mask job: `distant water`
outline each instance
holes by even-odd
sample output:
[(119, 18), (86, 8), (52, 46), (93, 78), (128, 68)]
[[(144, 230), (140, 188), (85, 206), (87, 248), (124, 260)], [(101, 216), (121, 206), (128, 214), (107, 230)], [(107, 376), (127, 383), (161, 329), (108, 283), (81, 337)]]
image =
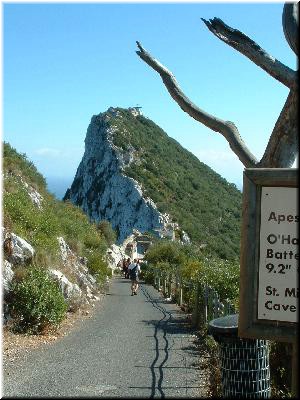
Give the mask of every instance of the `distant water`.
[(46, 177), (48, 191), (54, 195), (58, 200), (62, 200), (67, 190), (71, 185), (73, 181), (74, 178), (65, 178), (52, 176), (50, 177)]

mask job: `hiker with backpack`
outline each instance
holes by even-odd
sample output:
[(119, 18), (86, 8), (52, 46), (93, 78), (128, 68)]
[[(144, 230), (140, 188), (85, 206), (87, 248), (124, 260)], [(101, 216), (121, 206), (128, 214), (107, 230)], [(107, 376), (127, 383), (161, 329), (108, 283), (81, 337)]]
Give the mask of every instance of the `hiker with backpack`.
[(132, 263), (128, 266), (129, 277), (131, 281), (131, 289), (132, 293), (131, 296), (136, 295), (137, 295), (138, 283), (138, 276), (140, 272), (140, 268), (139, 261), (138, 259), (134, 259)]

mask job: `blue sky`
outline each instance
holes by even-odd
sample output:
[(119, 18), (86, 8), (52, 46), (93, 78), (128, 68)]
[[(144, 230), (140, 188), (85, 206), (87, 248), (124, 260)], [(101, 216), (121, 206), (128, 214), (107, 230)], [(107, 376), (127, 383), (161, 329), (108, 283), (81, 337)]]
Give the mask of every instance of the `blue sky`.
[(247, 145), (258, 158), (262, 156), (272, 130), (288, 94), (288, 89), (236, 51), (215, 37), (200, 19), (218, 17), (232, 27), (240, 30), (255, 41), (270, 54), (291, 68), (296, 70), (296, 58), (285, 40), (281, 23), (283, 3), (234, 3), (212, 2), (172, 3), (44, 3), (6, 2), (2, 4), (3, 64), (3, 138), (19, 151), (26, 154), (48, 181), (50, 190), (54, 187), (54, 181), (65, 186), (71, 183), (84, 151), (84, 140), (91, 117), (113, 106), (125, 108), (140, 105), (145, 116), (150, 118), (187, 149), (229, 181), (241, 187), (243, 166), (231, 150), (223, 137), (200, 124), (184, 113), (169, 95), (158, 75), (135, 54), (137, 39), (145, 48), (174, 74), (181, 88), (192, 101), (204, 110), (221, 118), (235, 123)]

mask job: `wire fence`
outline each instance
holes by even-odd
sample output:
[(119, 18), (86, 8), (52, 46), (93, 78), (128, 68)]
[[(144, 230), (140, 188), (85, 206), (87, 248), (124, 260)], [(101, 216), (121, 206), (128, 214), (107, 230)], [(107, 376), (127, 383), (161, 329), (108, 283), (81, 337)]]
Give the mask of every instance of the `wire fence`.
[(202, 325), (206, 325), (211, 320), (220, 317), (232, 314), (237, 312), (236, 307), (227, 299), (221, 301), (219, 295), (216, 290), (208, 285), (204, 285), (199, 282), (190, 282), (186, 281), (179, 275), (175, 273), (168, 273), (159, 271), (155, 271), (154, 276), (154, 287), (163, 293), (164, 297), (171, 299), (169, 300), (176, 302), (181, 307), (192, 314), (193, 325), (197, 326)]

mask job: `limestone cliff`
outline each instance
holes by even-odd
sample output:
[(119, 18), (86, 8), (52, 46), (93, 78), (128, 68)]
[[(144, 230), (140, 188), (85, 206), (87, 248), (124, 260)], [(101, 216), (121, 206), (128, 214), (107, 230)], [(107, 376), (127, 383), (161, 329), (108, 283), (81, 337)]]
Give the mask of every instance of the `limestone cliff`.
[[(118, 243), (122, 242), (136, 229), (142, 232), (154, 232), (160, 237), (172, 237), (177, 224), (171, 222), (169, 214), (159, 212), (155, 203), (148, 197), (144, 195), (141, 185), (134, 179), (125, 174), (124, 169), (133, 162), (139, 162), (136, 150), (128, 143), (126, 150), (114, 144), (115, 135), (118, 129), (114, 124), (115, 118), (122, 118), (119, 111), (111, 107), (108, 111), (92, 117), (85, 139), (85, 151), (70, 189), (67, 190), (64, 200), (69, 200), (82, 208), (92, 221), (109, 220), (118, 235)], [(134, 117), (140, 115), (140, 111), (136, 108), (128, 109)]]

